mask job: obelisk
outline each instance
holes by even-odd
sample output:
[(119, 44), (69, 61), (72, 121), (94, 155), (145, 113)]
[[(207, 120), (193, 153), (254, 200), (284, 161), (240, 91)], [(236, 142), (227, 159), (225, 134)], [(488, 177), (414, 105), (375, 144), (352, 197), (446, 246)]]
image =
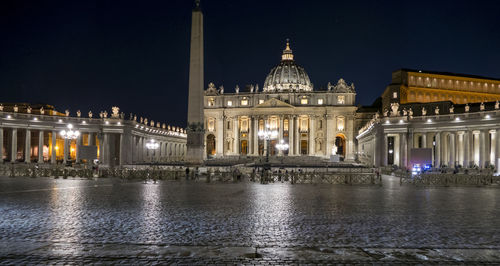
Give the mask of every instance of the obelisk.
[(195, 0), (195, 7), (192, 12), (191, 42), (190, 53), (189, 86), (188, 104), (187, 149), (186, 160), (189, 164), (198, 165), (203, 163), (204, 141), (204, 64), (203, 41), (203, 15), (200, 6), (200, 0)]

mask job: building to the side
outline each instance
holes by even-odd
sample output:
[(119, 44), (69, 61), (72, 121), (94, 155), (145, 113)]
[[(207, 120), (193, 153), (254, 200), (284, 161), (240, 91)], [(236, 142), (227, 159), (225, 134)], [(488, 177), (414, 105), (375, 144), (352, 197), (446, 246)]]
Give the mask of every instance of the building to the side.
[[(74, 117), (67, 111), (63, 113), (57, 112), (53, 106), (47, 105), (11, 104), (0, 104), (0, 157), (3, 162), (44, 163), (88, 162), (95, 157), (105, 166), (117, 166), (131, 164), (152, 163), (182, 161), (185, 153), (186, 143), (186, 137), (185, 130), (178, 127), (172, 127), (132, 115), (126, 120), (124, 113), (120, 113), (118, 107), (113, 107), (110, 115), (105, 111), (96, 116), (89, 112), (85, 118), (79, 110)], [(67, 139), (60, 133), (64, 130), (68, 131), (70, 126), (72, 130), (80, 133), (76, 139)], [(157, 143), (152, 145), (148, 147), (148, 143)]]
[(449, 101), (455, 104), (461, 104), (477, 102), (486, 102), (500, 100), (500, 79), (489, 78), (471, 75), (419, 70), (401, 69), (392, 73), (392, 80), (391, 84), (387, 86), (382, 96), (382, 104), (384, 110), (389, 110), (392, 103), (404, 104), (411, 103), (423, 103), (443, 101)]
[[(358, 159), (365, 164), (379, 166), (388, 166), (392, 165), (404, 168), (412, 168), (411, 150), (425, 148), (432, 150), (432, 166), (437, 167), (477, 167), (481, 168), (494, 167), (498, 170), (500, 161), (500, 104), (496, 98), (500, 98), (500, 82), (495, 79), (489, 79), (467, 75), (447, 74), (448, 79), (444, 79), (444, 74), (428, 74), (438, 72), (400, 70), (393, 73), (393, 82), (384, 93), (382, 101), (386, 101), (382, 110), (373, 116), (357, 133)], [(456, 87), (437, 87), (447, 83), (456, 85)], [(394, 80), (399, 80), (400, 84), (396, 86)]]
[(286, 156), (298, 156), (305, 155), (309, 156), (328, 157), (333, 153), (338, 154), (348, 160), (353, 160), (355, 156), (355, 126), (356, 110), (355, 101), (356, 93), (353, 84), (349, 85), (341, 78), (336, 84), (329, 84), (325, 90), (315, 90), (305, 69), (297, 64), (287, 41), (280, 63), (271, 70), (265, 80), (262, 90), (253, 85), (242, 88), (236, 87), (234, 93), (227, 93), (222, 86), (218, 89), (211, 82), (205, 92), (204, 102), (205, 146), (207, 158), (241, 155), (254, 156), (264, 155), (267, 148), (267, 142), (259, 138), (258, 133), (268, 127), (272, 130), (278, 131), (278, 136), (270, 141), (269, 153), (277, 156), (276, 144), (282, 141), (289, 144), (289, 149), (278, 155)]

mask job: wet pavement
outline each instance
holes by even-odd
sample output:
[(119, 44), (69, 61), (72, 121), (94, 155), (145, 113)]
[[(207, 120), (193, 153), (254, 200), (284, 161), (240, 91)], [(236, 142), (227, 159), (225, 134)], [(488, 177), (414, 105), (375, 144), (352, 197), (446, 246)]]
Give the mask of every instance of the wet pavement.
[(398, 262), (403, 264), (444, 262), (448, 264), (463, 263), (500, 263), (500, 187), (440, 187), (432, 188), (400, 186), (397, 178), (385, 177), (383, 186), (315, 185), (304, 184), (296, 185), (285, 183), (264, 185), (246, 182), (231, 184), (184, 182), (161, 182), (157, 184), (127, 181), (116, 179), (82, 180), (38, 178), (16, 178), (0, 177), (0, 264), (53, 263), (84, 264), (94, 262), (136, 264), (152, 263), (195, 264), (270, 264), (329, 263), (333, 262), (378, 264)]

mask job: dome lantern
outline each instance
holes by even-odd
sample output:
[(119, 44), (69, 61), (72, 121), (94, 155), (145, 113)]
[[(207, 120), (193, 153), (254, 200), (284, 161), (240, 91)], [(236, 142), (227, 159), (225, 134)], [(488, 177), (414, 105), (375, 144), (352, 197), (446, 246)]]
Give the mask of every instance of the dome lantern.
[(263, 92), (273, 92), (296, 91), (296, 92), (303, 91), (313, 91), (313, 85), (310, 80), (308, 75), (304, 69), (304, 68), (296, 64), (292, 51), (290, 48), (289, 40), (287, 38), (286, 47), (284, 51), (283, 49), (282, 60), (278, 65), (271, 69), (270, 73), (267, 76), (264, 83)]

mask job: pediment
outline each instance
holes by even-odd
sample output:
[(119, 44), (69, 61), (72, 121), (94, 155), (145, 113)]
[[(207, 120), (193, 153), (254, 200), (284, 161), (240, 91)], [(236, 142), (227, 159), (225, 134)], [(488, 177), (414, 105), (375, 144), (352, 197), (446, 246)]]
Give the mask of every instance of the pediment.
[(275, 98), (272, 98), (254, 107), (257, 108), (295, 108), (294, 106), (282, 101)]

